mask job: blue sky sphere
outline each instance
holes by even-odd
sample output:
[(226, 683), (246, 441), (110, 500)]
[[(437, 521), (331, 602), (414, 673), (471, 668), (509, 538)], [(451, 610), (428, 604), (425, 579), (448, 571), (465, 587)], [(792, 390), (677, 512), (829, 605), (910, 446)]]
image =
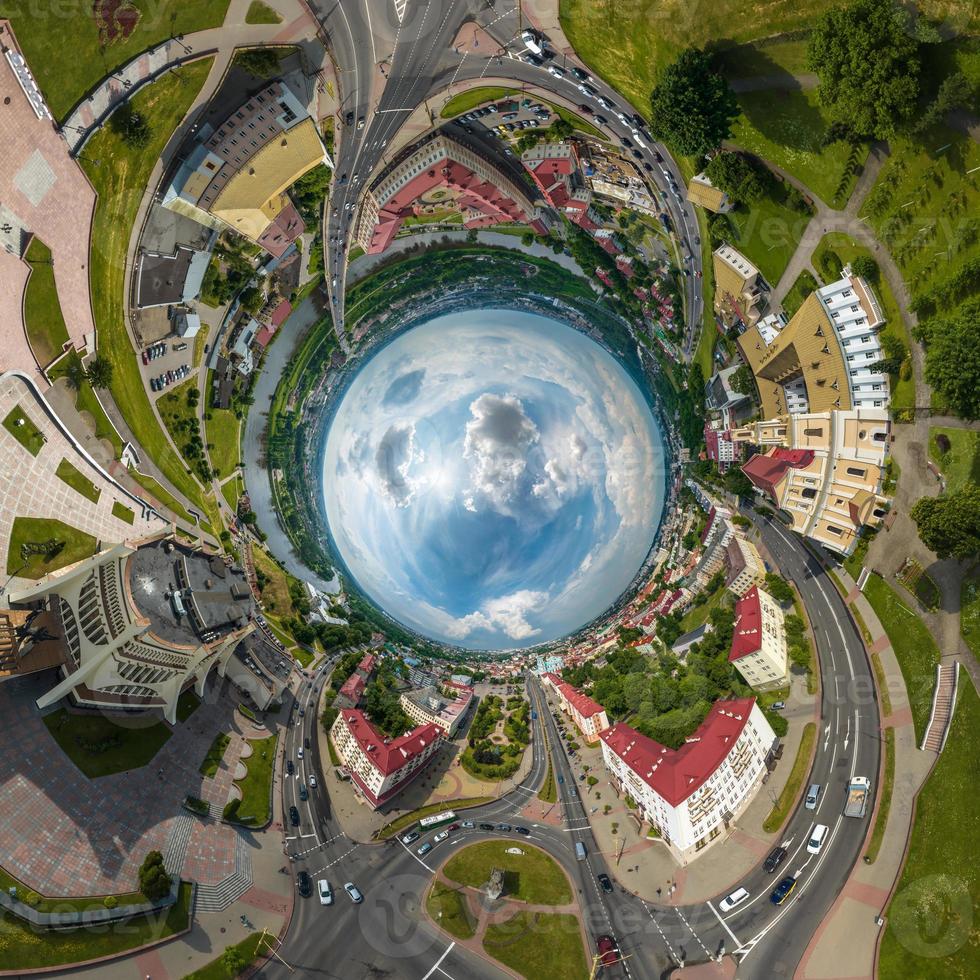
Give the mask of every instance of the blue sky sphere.
[(662, 513), (665, 484), (665, 457), (660, 431), (639, 388), (616, 359), (588, 337), (557, 321), (528, 313), (491, 309), (440, 316), (399, 336), (365, 363), (344, 394), (328, 431), (324, 457), (323, 490), (330, 529), (341, 556), (362, 589), (399, 621), (437, 640), (478, 649), (504, 649), (540, 643), (570, 633), (605, 610), (631, 581), (649, 550)]

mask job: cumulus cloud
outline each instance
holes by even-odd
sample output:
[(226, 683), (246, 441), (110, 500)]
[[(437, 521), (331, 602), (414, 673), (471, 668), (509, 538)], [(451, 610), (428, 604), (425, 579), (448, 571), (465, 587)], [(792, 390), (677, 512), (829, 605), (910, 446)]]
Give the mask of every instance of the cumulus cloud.
[(543, 472), (532, 488), (533, 494), (540, 499), (558, 504), (577, 492), (582, 484), (588, 482), (588, 473), (586, 464), (588, 445), (583, 437), (577, 432), (572, 432), (568, 437), (560, 442), (544, 464)]
[(422, 453), (415, 448), (415, 426), (411, 423), (401, 422), (389, 427), (379, 442), (375, 455), (375, 464), (382, 491), (397, 507), (405, 507), (414, 499), (416, 484), (410, 477), (410, 471), (413, 464), (422, 460)]
[(462, 457), (470, 463), (470, 492), (464, 496), (464, 506), (470, 510), (476, 510), (476, 495), (483, 495), (497, 510), (503, 510), (516, 494), (526, 469), (528, 452), (539, 440), (539, 432), (533, 420), (526, 414), (523, 404), (516, 396), (484, 393), (470, 404), (471, 420), (466, 423)]
[(497, 630), (514, 640), (523, 640), (538, 635), (542, 630), (533, 626), (528, 620), (529, 615), (539, 612), (548, 598), (547, 592), (522, 590), (517, 592), (489, 600), (482, 605), (480, 609), (456, 620), (447, 626), (447, 632), (454, 638), (463, 639), (477, 630)]
[(419, 396), (426, 373), (425, 369), (419, 369), (403, 374), (390, 383), (382, 399), (382, 404), (386, 406), (405, 406), (415, 401)]

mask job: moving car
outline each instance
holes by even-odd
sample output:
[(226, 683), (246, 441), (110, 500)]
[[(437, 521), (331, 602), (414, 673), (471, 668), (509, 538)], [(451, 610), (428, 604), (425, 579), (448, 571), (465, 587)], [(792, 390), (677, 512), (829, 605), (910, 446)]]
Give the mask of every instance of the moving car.
[(749, 898), (749, 893), (744, 887), (740, 887), (721, 900), (719, 907), (722, 912), (727, 912), (734, 908)]
[(562, 69), (554, 65), (550, 65), (547, 70), (553, 77), (558, 78), (563, 78), (565, 73)]
[(465, 829), (474, 829), (476, 824), (472, 821), (462, 821), (461, 827)]
[(312, 891), (310, 875), (305, 871), (299, 871), (297, 882), (299, 893), (302, 897), (309, 897)]
[(530, 836), (530, 830), (525, 827), (521, 826), (515, 826), (514, 829), (516, 832), (525, 836)]
[(300, 817), (299, 812), (296, 806), (290, 806), (289, 813), (290, 822), (292, 826), (299, 826), (300, 822)]
[(501, 823), (496, 826), (496, 830), (503, 832), (510, 832), (512, 829), (511, 825), (505, 823)]
[(480, 823), (478, 828), (484, 831), (492, 831), (495, 829), (493, 824), (487, 823)]
[(767, 857), (763, 865), (766, 872), (771, 874), (775, 872), (785, 859), (787, 855), (787, 848), (780, 846), (776, 846)]
[(613, 893), (613, 886), (609, 877), (607, 874), (603, 873), (597, 876), (597, 880), (604, 892), (609, 893)]
[(312, 788), (316, 788), (317, 784), (316, 775), (310, 775), (309, 780), (309, 786)]
[(792, 876), (788, 876), (780, 881), (776, 888), (771, 894), (770, 899), (773, 904), (778, 906), (783, 904), (795, 888), (797, 879)]
[(403, 835), (401, 838), (402, 844), (408, 845), (419, 839), (420, 835), (419, 831), (413, 830)]
[(301, 801), (306, 801), (308, 798), (308, 791), (305, 785), (301, 784), (299, 788), (299, 797)]
[(328, 881), (325, 879), (319, 879), (317, 885), (320, 902), (323, 905), (331, 905), (333, 902), (333, 894)]
[(353, 882), (349, 882), (344, 884), (344, 888), (353, 903), (358, 904), (363, 901), (363, 896)]
[(304, 750), (302, 746), (300, 746), (297, 751), (297, 758), (301, 760), (303, 759), (304, 755)]
[(599, 954), (599, 961), (603, 966), (614, 965), (618, 960), (618, 949), (614, 940), (608, 935), (598, 936), (596, 940)]
[(805, 808), (809, 810), (815, 810), (818, 802), (821, 790), (820, 784), (811, 784), (807, 793), (805, 801)]
[(580, 68), (572, 66), (570, 70), (573, 76), (578, 80), (583, 82), (589, 80), (590, 76), (588, 73)]
[(814, 828), (807, 844), (807, 852), (815, 855), (819, 854), (821, 850), (829, 830), (828, 825), (817, 824)]

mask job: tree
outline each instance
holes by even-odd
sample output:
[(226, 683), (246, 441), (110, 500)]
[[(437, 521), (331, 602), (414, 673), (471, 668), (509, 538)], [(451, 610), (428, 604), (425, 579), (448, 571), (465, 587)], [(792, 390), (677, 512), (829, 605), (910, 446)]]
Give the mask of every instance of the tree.
[(765, 583), (765, 589), (777, 602), (784, 603), (792, 602), (794, 598), (794, 593), (788, 583), (780, 575), (773, 573), (767, 573)]
[(279, 55), (274, 48), (253, 48), (239, 51), (234, 58), (233, 65), (259, 78), (267, 78), (279, 72)]
[(656, 139), (668, 142), (681, 154), (700, 157), (715, 149), (731, 135), (731, 123), (741, 112), (734, 94), (723, 77), (714, 70), (711, 57), (702, 49), (687, 48), (663, 73), (651, 96), (650, 131)]
[(574, 131), (574, 126), (567, 120), (558, 116), (549, 128), (548, 137), (550, 140), (559, 141), (570, 137)]
[(919, 535), (924, 544), (941, 559), (952, 557), (961, 560), (968, 560), (980, 554), (980, 487), (970, 484), (959, 491), (933, 498), (929, 497), (920, 499), (913, 507), (910, 513), (917, 526)]
[(807, 67), (818, 75), (817, 95), (821, 103), (829, 109), (834, 121), (847, 123), (855, 134), (890, 139), (909, 126), (916, 114), (920, 87), (919, 41), (911, 31), (909, 15), (891, 0), (855, 0), (847, 6), (833, 7), (820, 17), (808, 40)]
[(736, 392), (747, 395), (754, 395), (756, 390), (754, 377), (750, 368), (743, 364), (733, 373), (729, 381), (731, 388)]
[(170, 893), (171, 885), (171, 880), (163, 865), (163, 858), (161, 852), (155, 850), (149, 852), (139, 870), (138, 877), (140, 891), (151, 901), (159, 901)]
[(100, 355), (96, 355), (89, 364), (86, 370), (85, 375), (94, 388), (107, 388), (111, 385), (113, 373), (113, 367), (110, 361)]
[(135, 149), (143, 148), (148, 144), (152, 136), (152, 130), (144, 116), (133, 108), (132, 104), (127, 101), (118, 107), (110, 118), (110, 129), (128, 146)]
[(858, 255), (850, 262), (852, 273), (873, 283), (877, 283), (880, 277), (880, 270), (876, 261), (870, 255)]
[(980, 418), (980, 299), (965, 304), (951, 316), (930, 320), (926, 334), (928, 340), (925, 375), (927, 381), (941, 393), (955, 413), (971, 421)]
[(973, 95), (973, 90), (967, 77), (962, 72), (952, 72), (941, 81), (935, 97), (921, 114), (914, 128), (916, 133), (921, 133), (936, 124), (942, 122), (949, 112), (961, 106), (969, 103)]
[(523, 233), (521, 237), (521, 242), (524, 247), (529, 248), (535, 244), (535, 233), (529, 230)]
[(233, 946), (229, 946), (224, 951), (221, 958), (223, 965), (228, 972), (229, 976), (236, 977), (243, 971), (248, 964), (246, 959), (238, 949)]
[(742, 154), (731, 152), (723, 152), (715, 155), (705, 168), (705, 174), (714, 186), (725, 192), (734, 202), (747, 203), (758, 200), (765, 195), (767, 182), (763, 177), (758, 168), (751, 163)]

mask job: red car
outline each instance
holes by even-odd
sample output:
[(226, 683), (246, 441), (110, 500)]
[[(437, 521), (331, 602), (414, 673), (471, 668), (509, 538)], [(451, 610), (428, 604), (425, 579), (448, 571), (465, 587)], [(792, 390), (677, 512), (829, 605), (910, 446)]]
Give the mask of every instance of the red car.
[(460, 823), (453, 823), (448, 826), (447, 831), (457, 831), (460, 827)]
[(609, 966), (618, 962), (619, 958), (618, 953), (618, 949), (614, 940), (608, 935), (598, 936), (596, 941), (599, 953), (599, 961), (602, 966)]

